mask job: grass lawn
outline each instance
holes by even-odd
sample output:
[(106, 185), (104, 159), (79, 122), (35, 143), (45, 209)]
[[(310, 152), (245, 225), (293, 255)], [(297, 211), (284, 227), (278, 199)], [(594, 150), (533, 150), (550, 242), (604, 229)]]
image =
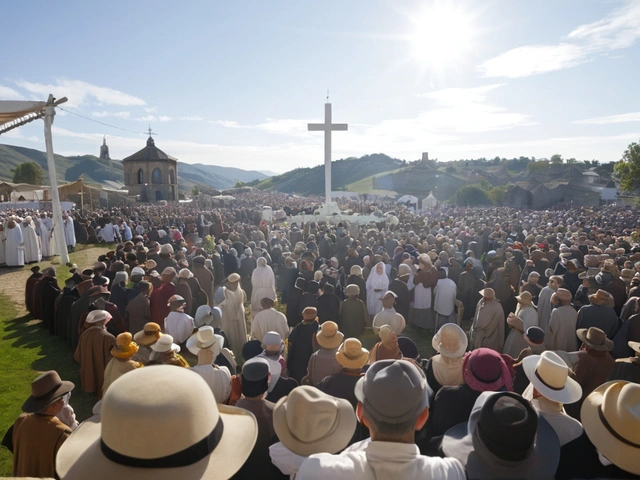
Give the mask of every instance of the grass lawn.
[[(62, 379), (74, 382), (76, 387), (72, 393), (71, 402), (79, 421), (84, 420), (92, 415), (91, 410), (97, 399), (96, 395), (83, 393), (80, 389), (79, 367), (72, 359), (73, 355), (65, 341), (51, 334), (40, 326), (41, 322), (32, 319), (31, 315), (25, 313), (23, 302), (25, 282), (33, 265), (29, 265), (21, 269), (11, 270), (0, 276), (0, 385), (2, 385), (0, 397), (0, 437), (4, 435), (21, 413), (21, 406), (31, 393), (30, 382), (45, 370), (56, 370)], [(96, 250), (88, 250), (94, 246), (88, 245), (71, 254), (71, 261), (77, 263), (80, 269), (89, 266), (97, 259)], [(0, 477), (12, 475), (12, 454), (5, 448), (0, 446)], [(64, 281), (71, 276), (68, 266), (63, 265), (55, 265), (59, 285), (64, 287)], [(42, 268), (52, 265), (50, 260), (39, 263)], [(100, 249), (108, 250), (104, 245), (99, 245)]]

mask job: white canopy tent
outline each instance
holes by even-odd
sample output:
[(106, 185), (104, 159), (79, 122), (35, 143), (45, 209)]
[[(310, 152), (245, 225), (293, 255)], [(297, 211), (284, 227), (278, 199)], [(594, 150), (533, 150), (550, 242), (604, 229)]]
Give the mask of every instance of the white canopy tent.
[(422, 207), (423, 209), (427, 208), (431, 209), (436, 207), (438, 202), (436, 198), (433, 195), (431, 191), (427, 197), (423, 199), (422, 203)]
[(398, 203), (403, 203), (416, 204), (416, 206), (418, 202), (418, 198), (412, 195), (404, 195), (402, 196), (395, 201)]
[(57, 100), (50, 94), (47, 102), (19, 101), (0, 101), (0, 135), (37, 119), (44, 118), (44, 132), (46, 148), (48, 169), (51, 191), (54, 220), (54, 236), (57, 246), (57, 250), (60, 254), (62, 263), (69, 264), (69, 259), (66, 244), (55, 168), (51, 127), (54, 119), (56, 106), (67, 101), (66, 97)]

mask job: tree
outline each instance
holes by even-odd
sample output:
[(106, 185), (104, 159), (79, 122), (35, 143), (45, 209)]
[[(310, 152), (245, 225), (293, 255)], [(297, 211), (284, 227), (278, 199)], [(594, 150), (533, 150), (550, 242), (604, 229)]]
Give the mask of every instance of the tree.
[(488, 195), (484, 190), (477, 186), (471, 185), (466, 185), (457, 190), (456, 195), (456, 205), (461, 206), (491, 205), (492, 202)]
[(13, 183), (24, 183), (34, 185), (42, 185), (44, 177), (44, 173), (40, 165), (34, 162), (27, 162), (18, 165), (15, 169), (12, 169), (13, 175)]
[(200, 194), (198, 186), (194, 186), (191, 192), (192, 196), (196, 196)]
[(640, 144), (634, 142), (630, 144), (619, 162), (615, 165), (614, 170), (620, 180), (621, 190), (630, 191), (640, 187)]
[(561, 164), (563, 161), (562, 156), (559, 154), (555, 154), (550, 157), (551, 164)]

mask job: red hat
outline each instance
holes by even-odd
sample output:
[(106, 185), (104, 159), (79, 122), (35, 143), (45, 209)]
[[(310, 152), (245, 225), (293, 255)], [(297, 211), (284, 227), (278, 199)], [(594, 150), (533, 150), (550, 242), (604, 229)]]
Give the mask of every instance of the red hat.
[(505, 356), (489, 348), (478, 348), (469, 353), (465, 354), (463, 365), (463, 376), (466, 382), (472, 389), (480, 392), (489, 391), (498, 391), (502, 389), (509, 391), (513, 391), (510, 369), (505, 360)]

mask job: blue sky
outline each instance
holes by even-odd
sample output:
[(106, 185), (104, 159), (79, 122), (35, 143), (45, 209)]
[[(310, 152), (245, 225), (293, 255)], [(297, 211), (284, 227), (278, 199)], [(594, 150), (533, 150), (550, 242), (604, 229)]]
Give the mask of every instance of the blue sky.
[[(373, 0), (306, 2), (115, 1), (107, 3), (76, 1), (43, 2), (31, 1), (5, 3), (0, 16), (0, 30), (11, 47), (3, 49), (0, 77), (0, 99), (46, 99), (48, 93), (70, 98), (64, 109), (126, 130), (115, 129), (61, 111), (55, 120), (54, 148), (61, 154), (97, 154), (104, 134), (114, 158), (122, 158), (143, 147), (148, 123), (157, 134), (156, 145), (179, 160), (278, 172), (323, 163), (322, 134), (307, 131), (306, 123), (322, 121), (326, 89), (330, 90), (334, 121), (349, 124), (349, 131), (333, 134), (333, 159), (381, 152), (407, 160), (417, 160), (425, 150), (435, 159), (530, 156), (549, 157), (556, 152), (567, 158), (617, 161), (630, 142), (640, 139), (640, 107), (637, 102), (637, 80), (640, 76), (640, 1), (445, 1), (405, 2)], [(41, 121), (0, 136), (0, 142), (44, 150)]]

